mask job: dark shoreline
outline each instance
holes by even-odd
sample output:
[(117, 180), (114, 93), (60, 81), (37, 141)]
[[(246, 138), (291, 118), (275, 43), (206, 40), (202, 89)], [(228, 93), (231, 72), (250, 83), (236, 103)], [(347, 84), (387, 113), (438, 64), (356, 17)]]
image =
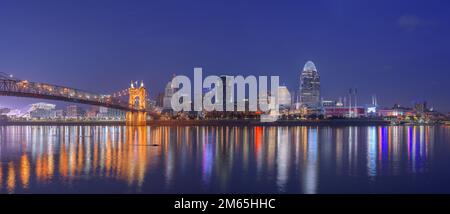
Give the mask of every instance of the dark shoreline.
[[(357, 119), (353, 120), (343, 119), (335, 119), (333, 120), (283, 120), (272, 122), (261, 122), (258, 120), (180, 120), (176, 121), (168, 120), (157, 120), (147, 121), (147, 126), (379, 126), (390, 125), (390, 121), (380, 120), (367, 120)], [(48, 126), (64, 125), (71, 126), (122, 126), (126, 125), (125, 121), (85, 121), (81, 122), (75, 121), (4, 121), (0, 122), (0, 126), (27, 126), (31, 125)]]
[(375, 120), (307, 120), (283, 120), (272, 122), (262, 122), (258, 120), (202, 120), (189, 120), (185, 121), (151, 121), (147, 122), (147, 125), (176, 126), (350, 126), (355, 126), (362, 125), (360, 126), (384, 125), (388, 125), (391, 123), (389, 121)]

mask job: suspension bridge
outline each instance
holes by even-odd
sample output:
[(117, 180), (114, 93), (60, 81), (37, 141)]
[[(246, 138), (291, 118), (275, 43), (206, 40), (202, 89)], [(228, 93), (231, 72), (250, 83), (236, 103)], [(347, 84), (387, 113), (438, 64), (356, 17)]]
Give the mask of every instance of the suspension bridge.
[[(127, 112), (127, 116), (126, 117), (127, 123), (139, 125), (144, 124), (147, 118), (147, 114), (154, 114), (146, 109), (147, 92), (142, 81), (140, 85), (136, 82), (130, 84), (130, 87), (108, 95), (95, 93), (75, 88), (45, 83), (33, 82), (16, 78), (9, 74), (4, 73), (0, 73), (0, 96), (9, 96), (35, 98), (51, 100), (55, 100), (76, 103), (107, 107), (109, 108), (123, 110)], [(123, 98), (129, 98), (127, 100)]]

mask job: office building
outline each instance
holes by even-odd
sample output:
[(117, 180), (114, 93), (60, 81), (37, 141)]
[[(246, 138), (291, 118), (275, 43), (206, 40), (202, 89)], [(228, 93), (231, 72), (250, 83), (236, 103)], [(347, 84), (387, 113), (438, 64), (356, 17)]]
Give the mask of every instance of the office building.
[(302, 72), (300, 76), (300, 102), (304, 105), (308, 107), (319, 107), (320, 105), (320, 79), (319, 74), (314, 63), (312, 61), (308, 61), (305, 65)]

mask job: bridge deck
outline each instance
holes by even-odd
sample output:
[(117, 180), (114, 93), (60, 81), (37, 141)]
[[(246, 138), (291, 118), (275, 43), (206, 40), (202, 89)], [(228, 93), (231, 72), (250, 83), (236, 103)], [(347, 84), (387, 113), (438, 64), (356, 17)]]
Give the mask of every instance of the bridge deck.
[(110, 95), (103, 95), (89, 92), (73, 88), (43, 83), (31, 82), (24, 80), (15, 79), (11, 76), (0, 73), (0, 96), (9, 96), (24, 97), (54, 100), (76, 103), (86, 104), (100, 106), (127, 111), (143, 111), (130, 107), (127, 102), (114, 97)]

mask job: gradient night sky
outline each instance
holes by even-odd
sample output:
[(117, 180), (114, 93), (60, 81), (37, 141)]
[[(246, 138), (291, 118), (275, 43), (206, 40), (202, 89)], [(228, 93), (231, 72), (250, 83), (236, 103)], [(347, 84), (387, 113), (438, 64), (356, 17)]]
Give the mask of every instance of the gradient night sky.
[[(0, 71), (13, 74), (19, 78), (74, 87), (102, 93), (110, 93), (127, 87), (130, 80), (144, 80), (152, 98), (162, 90), (172, 74), (193, 75), (193, 67), (202, 66), (205, 74), (280, 75), (280, 79), (291, 91), (297, 90), (300, 72), (307, 59), (315, 62), (321, 76), (322, 94), (326, 100), (346, 95), (349, 87), (358, 87), (360, 103), (369, 103), (372, 94), (377, 94), (379, 103), (389, 107), (396, 103), (409, 106), (415, 100), (426, 100), (439, 111), (450, 111), (450, 100), (447, 94), (450, 88), (450, 2), (445, 0), (401, 1), (369, 1), (352, 0), (306, 1), (148, 1), (111, 1), (63, 0), (45, 1), (0, 0)], [(30, 99), (0, 97), (0, 105), (20, 105), (36, 101)]]

